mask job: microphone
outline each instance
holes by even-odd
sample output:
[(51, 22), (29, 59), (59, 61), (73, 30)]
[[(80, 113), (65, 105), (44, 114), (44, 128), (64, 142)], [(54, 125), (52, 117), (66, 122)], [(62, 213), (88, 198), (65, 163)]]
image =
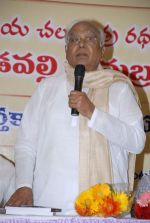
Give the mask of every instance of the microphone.
[[(75, 77), (75, 83), (74, 90), (81, 91), (82, 91), (82, 86), (83, 80), (85, 73), (85, 66), (81, 64), (77, 64), (79, 65), (76, 65), (74, 73)], [(72, 116), (78, 116), (79, 114), (79, 112), (74, 108), (72, 108), (71, 113)]]

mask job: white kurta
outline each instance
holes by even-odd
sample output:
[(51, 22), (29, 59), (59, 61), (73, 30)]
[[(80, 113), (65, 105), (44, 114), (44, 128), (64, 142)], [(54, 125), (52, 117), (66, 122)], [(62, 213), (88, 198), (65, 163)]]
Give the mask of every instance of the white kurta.
[[(17, 188), (24, 186), (33, 187), (34, 199), (34, 204), (39, 205), (53, 207), (58, 207), (68, 209), (73, 209), (75, 197), (78, 195), (78, 182), (79, 142), (79, 126), (74, 127), (70, 124), (72, 119), (71, 110), (68, 106), (68, 93), (74, 88), (67, 83), (65, 73), (64, 75), (51, 77), (43, 81), (34, 94), (27, 105), (23, 116), (20, 133), (18, 137), (16, 148), (16, 184)], [(128, 152), (136, 153), (140, 153), (144, 147), (145, 139), (145, 135), (143, 129), (143, 119), (142, 114), (128, 85), (120, 82), (112, 85), (109, 91), (109, 115), (96, 108), (91, 119), (88, 124), (90, 128), (92, 128), (101, 133), (108, 139), (109, 143), (113, 166), (114, 183), (128, 183), (127, 168), (128, 170)]]

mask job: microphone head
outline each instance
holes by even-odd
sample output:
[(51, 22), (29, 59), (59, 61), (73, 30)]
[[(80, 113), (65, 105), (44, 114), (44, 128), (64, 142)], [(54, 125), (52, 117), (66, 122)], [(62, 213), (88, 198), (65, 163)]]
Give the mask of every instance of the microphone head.
[(74, 72), (75, 76), (80, 76), (84, 77), (85, 71), (85, 66), (81, 64), (77, 64), (79, 65), (76, 65), (75, 70)]

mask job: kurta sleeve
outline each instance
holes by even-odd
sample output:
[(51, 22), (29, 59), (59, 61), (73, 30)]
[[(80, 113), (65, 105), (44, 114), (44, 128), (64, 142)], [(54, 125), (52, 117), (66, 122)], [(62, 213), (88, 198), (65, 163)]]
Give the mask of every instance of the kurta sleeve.
[(143, 125), (143, 116), (138, 104), (137, 103), (132, 91), (128, 85), (129, 84), (118, 82), (120, 83), (115, 83), (110, 87), (109, 92), (109, 113), (104, 112), (98, 108), (95, 108), (94, 112), (91, 119), (88, 124), (89, 127), (94, 129), (102, 134), (106, 137), (108, 141), (121, 147), (127, 151), (133, 153), (138, 154), (143, 150), (145, 143), (145, 135)]
[(16, 188), (19, 188), (25, 186), (32, 188), (33, 175), (34, 171), (36, 155), (36, 148), (37, 140), (40, 128), (39, 127), (39, 121), (38, 121), (40, 113), (40, 106), (42, 98), (42, 92), (44, 88), (44, 84), (42, 83), (37, 89), (33, 95), (30, 99), (25, 108), (21, 122), (21, 125), (19, 131), (15, 148), (15, 153), (16, 173)]

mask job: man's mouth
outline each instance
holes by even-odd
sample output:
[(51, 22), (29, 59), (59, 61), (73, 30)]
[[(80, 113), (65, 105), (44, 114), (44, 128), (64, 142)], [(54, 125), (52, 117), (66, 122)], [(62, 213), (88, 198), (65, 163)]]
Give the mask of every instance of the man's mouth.
[(79, 53), (75, 56), (78, 58), (88, 58), (88, 55), (85, 53)]

